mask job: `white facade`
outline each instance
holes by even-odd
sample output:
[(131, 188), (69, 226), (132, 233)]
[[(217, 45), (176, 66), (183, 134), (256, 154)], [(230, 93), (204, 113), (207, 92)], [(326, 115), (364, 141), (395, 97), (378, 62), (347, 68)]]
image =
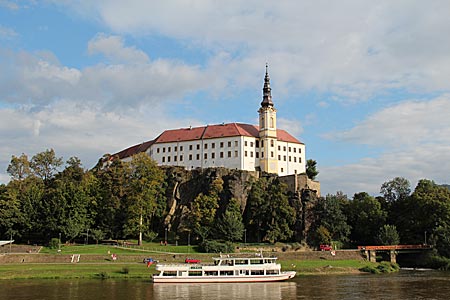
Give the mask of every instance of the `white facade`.
[(271, 173), (276, 173), (281, 176), (304, 173), (306, 170), (305, 145), (285, 131), (277, 128), (276, 122), (277, 118), (271, 94), (270, 81), (266, 65), (266, 71), (263, 92), (263, 100), (259, 109), (259, 126), (247, 124), (233, 123), (184, 128), (165, 131), (154, 140), (131, 147), (115, 154), (124, 161), (129, 161), (134, 154), (144, 151), (161, 166), (181, 166), (187, 169), (222, 167), (250, 171), (261, 171)]

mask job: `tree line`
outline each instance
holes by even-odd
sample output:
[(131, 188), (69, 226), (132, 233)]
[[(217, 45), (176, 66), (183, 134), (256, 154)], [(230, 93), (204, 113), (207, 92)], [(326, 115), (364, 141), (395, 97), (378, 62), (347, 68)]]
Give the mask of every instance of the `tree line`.
[[(184, 223), (171, 231), (169, 239), (186, 241), (188, 235), (192, 243), (198, 243), (207, 251), (215, 251), (220, 243), (243, 242), (304, 242), (315, 249), (321, 244), (333, 244), (343, 248), (349, 248), (361, 245), (414, 244), (428, 244), (434, 246), (440, 255), (450, 258), (450, 190), (427, 179), (420, 180), (413, 192), (407, 179), (398, 177), (384, 183), (380, 189), (380, 196), (374, 197), (365, 192), (357, 193), (351, 198), (339, 192), (316, 199), (306, 206), (280, 182), (276, 176), (265, 176), (248, 182), (248, 192), (244, 208), (232, 195), (221, 177), (211, 178), (189, 204)], [(160, 240), (167, 238), (168, 195), (168, 185), (173, 175), (159, 167), (145, 154), (138, 154), (126, 163), (115, 157), (105, 156), (92, 170), (85, 170), (77, 157), (71, 157), (65, 162), (51, 149), (34, 155), (30, 160), (27, 155), (13, 156), (7, 170), (12, 180), (6, 185), (0, 185), (0, 239), (8, 239), (12, 236), (17, 242), (46, 243), (60, 235), (63, 241), (82, 241), (89, 237), (91, 241), (114, 239)], [(312, 177), (316, 176), (315, 163), (306, 172)]]

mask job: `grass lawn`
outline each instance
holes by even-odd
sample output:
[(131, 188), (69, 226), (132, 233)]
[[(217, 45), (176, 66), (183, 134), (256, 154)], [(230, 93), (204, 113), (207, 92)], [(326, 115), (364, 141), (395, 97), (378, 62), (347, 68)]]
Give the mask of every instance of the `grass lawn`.
[[(103, 255), (108, 252), (123, 255), (130, 254), (134, 255), (144, 253), (198, 253), (195, 246), (190, 246), (184, 245), (180, 246), (170, 245), (165, 246), (158, 243), (145, 243), (141, 246), (138, 246), (133, 243), (133, 245), (128, 245), (124, 247), (117, 247), (110, 245), (61, 245), (61, 253), (68, 254), (94, 254)], [(57, 254), (59, 249), (51, 249), (47, 247), (43, 247), (40, 253), (53, 254)]]
[(91, 264), (85, 263), (79, 263), (77, 264), (8, 264), (0, 265), (0, 279), (51, 279), (90, 278), (108, 279), (106, 278), (139, 279), (146, 279), (150, 280), (150, 276), (155, 270), (154, 265), (149, 268), (144, 264), (130, 263)]

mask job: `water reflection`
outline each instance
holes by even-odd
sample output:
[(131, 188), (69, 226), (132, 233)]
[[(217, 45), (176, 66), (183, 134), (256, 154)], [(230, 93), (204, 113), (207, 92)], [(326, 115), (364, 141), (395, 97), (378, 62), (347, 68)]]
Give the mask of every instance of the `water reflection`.
[(344, 299), (348, 300), (363, 299), (450, 299), (450, 272), (429, 271), (425, 272), (409, 271), (401, 271), (400, 273), (385, 275), (342, 275), (310, 276), (298, 277), (287, 282), (269, 283), (175, 284), (154, 284), (149, 281), (133, 280), (128, 281), (118, 280), (0, 280), (0, 299), (23, 300), (72, 300), (79, 299), (88, 300), (92, 299), (99, 300), (160, 300), (183, 299), (201, 300), (242, 299), (281, 299), (285, 300), (298, 299)]
[(192, 284), (153, 284), (153, 295), (155, 299), (162, 299), (166, 300), (177, 299), (196, 299), (201, 300), (206, 299), (210, 300), (231, 299), (296, 299), (297, 291), (297, 286), (295, 282), (274, 282), (270, 283), (214, 283)]

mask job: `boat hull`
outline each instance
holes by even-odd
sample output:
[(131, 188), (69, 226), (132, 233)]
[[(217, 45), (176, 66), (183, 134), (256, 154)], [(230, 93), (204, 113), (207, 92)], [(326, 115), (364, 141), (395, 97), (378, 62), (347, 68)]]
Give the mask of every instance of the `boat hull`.
[(282, 281), (290, 279), (295, 277), (296, 271), (291, 271), (289, 272), (282, 272), (281, 274), (275, 275), (248, 276), (172, 276), (158, 276), (160, 275), (153, 276), (153, 282), (156, 283), (234, 283), (257, 282), (271, 282)]

